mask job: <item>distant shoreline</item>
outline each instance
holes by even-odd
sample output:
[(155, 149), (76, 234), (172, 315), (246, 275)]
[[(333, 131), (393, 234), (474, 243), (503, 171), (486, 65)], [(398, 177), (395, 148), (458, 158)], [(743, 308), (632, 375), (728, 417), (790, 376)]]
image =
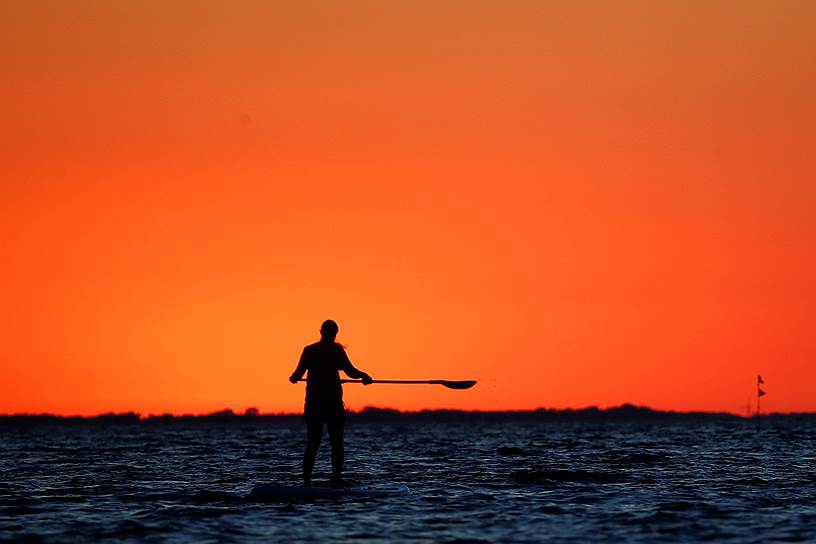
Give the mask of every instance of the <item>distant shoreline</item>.
[[(441, 409), (413, 411), (402, 411), (388, 408), (366, 407), (359, 411), (349, 411), (346, 416), (353, 421), (389, 422), (427, 421), (481, 421), (575, 421), (598, 422), (631, 421), (658, 422), (687, 421), (713, 422), (718, 421), (750, 421), (754, 416), (743, 416), (725, 412), (684, 412), (655, 410), (647, 407), (625, 404), (617, 407), (605, 408), (590, 407), (579, 409), (547, 409), (495, 411), (474, 411)], [(69, 424), (75, 423), (130, 424), (175, 423), (181, 422), (194, 423), (235, 423), (287, 421), (300, 420), (301, 413), (262, 413), (251, 407), (241, 414), (228, 409), (206, 414), (176, 414), (144, 415), (135, 412), (115, 413), (104, 413), (93, 416), (67, 416), (44, 413), (30, 413), (0, 414), (0, 425), (17, 424), (39, 424), (46, 423)], [(816, 422), (816, 412), (776, 413), (762, 414), (762, 419), (770, 421), (811, 420)]]

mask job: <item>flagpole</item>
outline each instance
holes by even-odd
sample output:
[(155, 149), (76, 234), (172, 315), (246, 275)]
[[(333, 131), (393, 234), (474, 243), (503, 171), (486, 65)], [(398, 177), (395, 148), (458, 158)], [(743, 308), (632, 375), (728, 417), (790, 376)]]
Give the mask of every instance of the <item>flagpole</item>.
[(761, 385), (765, 383), (760, 374), (757, 374), (757, 400), (756, 423), (756, 427), (757, 433), (760, 428), (761, 406), (761, 397), (765, 395), (765, 391), (761, 390)]

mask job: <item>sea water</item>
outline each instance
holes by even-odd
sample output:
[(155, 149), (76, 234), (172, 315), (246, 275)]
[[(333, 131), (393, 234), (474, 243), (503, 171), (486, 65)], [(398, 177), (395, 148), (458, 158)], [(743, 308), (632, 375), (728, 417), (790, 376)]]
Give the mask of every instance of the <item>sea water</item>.
[[(803, 420), (756, 429), (750, 421), (653, 423), (637, 422), (548, 422), (521, 420), (483, 420), (475, 416), (452, 420), (348, 422), (346, 477), (363, 484), (382, 482), (407, 483), (411, 495), (367, 500), (290, 501), (262, 503), (244, 499), (253, 485), (260, 483), (298, 484), (305, 431), (296, 419), (205, 423), (53, 424), (3, 425), (0, 429), (0, 539), (5, 542), (314, 542), (337, 541), (374, 542), (410, 541), (427, 542), (697, 542), (816, 541), (816, 425)], [(330, 471), (327, 440), (318, 456), (317, 475), (326, 477)]]

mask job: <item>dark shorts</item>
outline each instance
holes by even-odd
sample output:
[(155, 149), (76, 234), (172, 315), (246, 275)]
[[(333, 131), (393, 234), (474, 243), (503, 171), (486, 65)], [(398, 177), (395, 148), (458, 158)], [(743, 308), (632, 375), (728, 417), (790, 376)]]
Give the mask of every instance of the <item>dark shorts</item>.
[(345, 413), (342, 404), (338, 407), (337, 405), (323, 406), (307, 406), (304, 412), (304, 417), (306, 424), (308, 441), (315, 448), (320, 443), (324, 427), (327, 429), (332, 445), (333, 452), (336, 448), (342, 455), (345, 418)]
[(344, 421), (345, 415), (344, 405), (342, 401), (338, 402), (323, 403), (307, 402), (304, 407), (304, 412), (303, 417), (308, 421), (314, 422), (333, 423)]

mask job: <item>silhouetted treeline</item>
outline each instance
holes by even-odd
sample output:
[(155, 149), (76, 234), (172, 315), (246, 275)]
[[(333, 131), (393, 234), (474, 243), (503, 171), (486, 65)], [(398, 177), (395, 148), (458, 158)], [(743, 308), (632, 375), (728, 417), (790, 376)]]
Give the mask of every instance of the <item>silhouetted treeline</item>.
[[(733, 422), (744, 421), (748, 418), (728, 413), (662, 411), (627, 404), (618, 407), (603, 409), (592, 407), (580, 409), (541, 409), (525, 411), (474, 411), (452, 410), (427, 410), (408, 412), (385, 408), (367, 407), (358, 412), (348, 412), (347, 417), (352, 422), (500, 422), (504, 421), (555, 422), (581, 422), (596, 423), (629, 421), (655, 423), (688, 422)], [(236, 413), (228, 409), (204, 415), (176, 415), (168, 414), (143, 416), (134, 412), (114, 414), (107, 413), (89, 417), (42, 414), (26, 414), (0, 415), (0, 425), (77, 424), (110, 425), (148, 425), (186, 423), (245, 423), (258, 424), (299, 422), (301, 416), (297, 414), (260, 414), (257, 409), (251, 408), (242, 413)], [(816, 422), (816, 413), (772, 414), (762, 415), (762, 421), (769, 424), (788, 422)]]

